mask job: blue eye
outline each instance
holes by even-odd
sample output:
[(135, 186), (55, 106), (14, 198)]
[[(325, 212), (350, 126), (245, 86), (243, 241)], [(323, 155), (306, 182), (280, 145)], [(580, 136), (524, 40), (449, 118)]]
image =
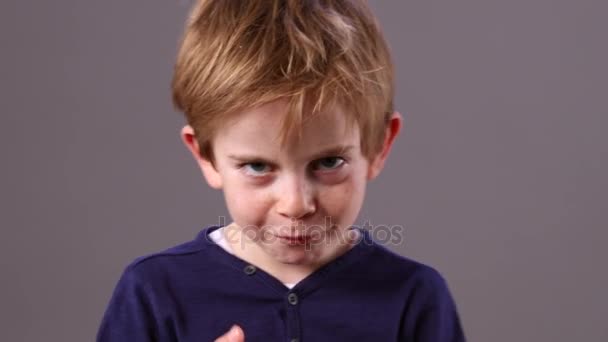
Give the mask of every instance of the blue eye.
[(268, 169), (268, 165), (262, 162), (252, 162), (248, 163), (245, 163), (240, 166), (245, 168), (245, 173), (255, 176), (259, 176), (264, 174), (264, 173), (269, 171)]
[(320, 159), (316, 162), (317, 168), (318, 168), (322, 170), (332, 170), (337, 169), (343, 165), (345, 161), (344, 158), (340, 157), (328, 157)]

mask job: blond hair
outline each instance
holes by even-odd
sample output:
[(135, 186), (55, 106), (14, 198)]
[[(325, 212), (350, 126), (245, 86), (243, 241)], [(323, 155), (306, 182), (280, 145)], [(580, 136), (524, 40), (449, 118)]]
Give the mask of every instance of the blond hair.
[(368, 159), (380, 151), (388, 119), (393, 111), (393, 68), (388, 47), (379, 27), (366, 2), (362, 0), (196, 0), (189, 17), (178, 53), (172, 85), (173, 101), (177, 109), (184, 113), (188, 122), (194, 129), (201, 156), (213, 161), (211, 142), (219, 128), (240, 111), (280, 99), (288, 100), (288, 110), (283, 118), (280, 135), (283, 141), (289, 137), (300, 136), (303, 121), (335, 104), (340, 105), (346, 114), (349, 125), (357, 124), (360, 130), (362, 152)]

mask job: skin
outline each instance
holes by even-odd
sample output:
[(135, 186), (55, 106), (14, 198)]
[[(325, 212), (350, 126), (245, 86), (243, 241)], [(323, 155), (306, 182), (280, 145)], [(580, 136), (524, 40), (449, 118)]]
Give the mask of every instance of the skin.
[[(398, 112), (393, 113), (389, 122), (381, 151), (369, 160), (361, 153), (359, 127), (347, 128), (344, 113), (338, 106), (304, 123), (301, 141), (292, 140), (283, 146), (279, 142), (280, 117), (286, 110), (286, 103), (280, 100), (240, 112), (237, 119), (221, 128), (212, 143), (215, 162), (201, 158), (192, 127), (185, 125), (181, 131), (181, 138), (199, 166), (206, 181), (212, 188), (222, 190), (232, 221), (225, 229), (225, 237), (236, 256), (262, 269), (284, 283), (295, 283), (305, 278), (317, 269), (350, 249), (356, 241), (356, 235), (348, 230), (354, 223), (363, 204), (367, 182), (377, 177), (383, 168), (392, 145), (401, 128), (402, 118)], [(244, 333), (238, 326), (215, 341), (244, 341)], [(310, 236), (306, 243), (299, 243), (279, 238), (279, 236), (302, 236)], [(323, 152), (335, 146), (351, 146), (345, 151)]]

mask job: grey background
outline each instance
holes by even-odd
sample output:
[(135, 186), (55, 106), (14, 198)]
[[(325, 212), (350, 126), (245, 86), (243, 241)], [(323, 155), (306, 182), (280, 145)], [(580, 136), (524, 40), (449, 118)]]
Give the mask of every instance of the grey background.
[[(371, 1), (392, 47), (397, 68), (397, 108), (405, 114), (405, 125), (382, 176), (371, 183), (361, 219), (370, 219), (374, 224), (403, 225), (406, 229), (405, 242), (389, 248), (437, 267), (449, 281), (470, 341), (608, 341), (607, 213), (608, 137), (607, 2), (550, 0)], [(0, 183), (1, 236), (0, 341), (92, 341), (121, 270), (134, 258), (193, 238), (199, 230), (226, 214), (221, 193), (209, 189), (177, 135), (184, 119), (171, 108), (169, 86), (175, 53), (189, 1), (85, 1), (81, 0), (31, 1), (0, 1), (0, 144), (2, 160)]]

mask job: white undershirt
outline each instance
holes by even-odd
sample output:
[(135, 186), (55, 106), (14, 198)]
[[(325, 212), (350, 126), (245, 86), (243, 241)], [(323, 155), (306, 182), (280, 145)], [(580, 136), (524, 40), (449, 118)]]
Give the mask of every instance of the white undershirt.
[[(223, 230), (226, 227), (222, 227), (220, 228), (215, 230), (209, 234), (210, 238), (217, 244), (229, 253), (234, 254), (231, 248), (224, 237)], [(291, 289), (292, 288), (297, 284), (295, 283), (283, 283), (285, 286)]]

